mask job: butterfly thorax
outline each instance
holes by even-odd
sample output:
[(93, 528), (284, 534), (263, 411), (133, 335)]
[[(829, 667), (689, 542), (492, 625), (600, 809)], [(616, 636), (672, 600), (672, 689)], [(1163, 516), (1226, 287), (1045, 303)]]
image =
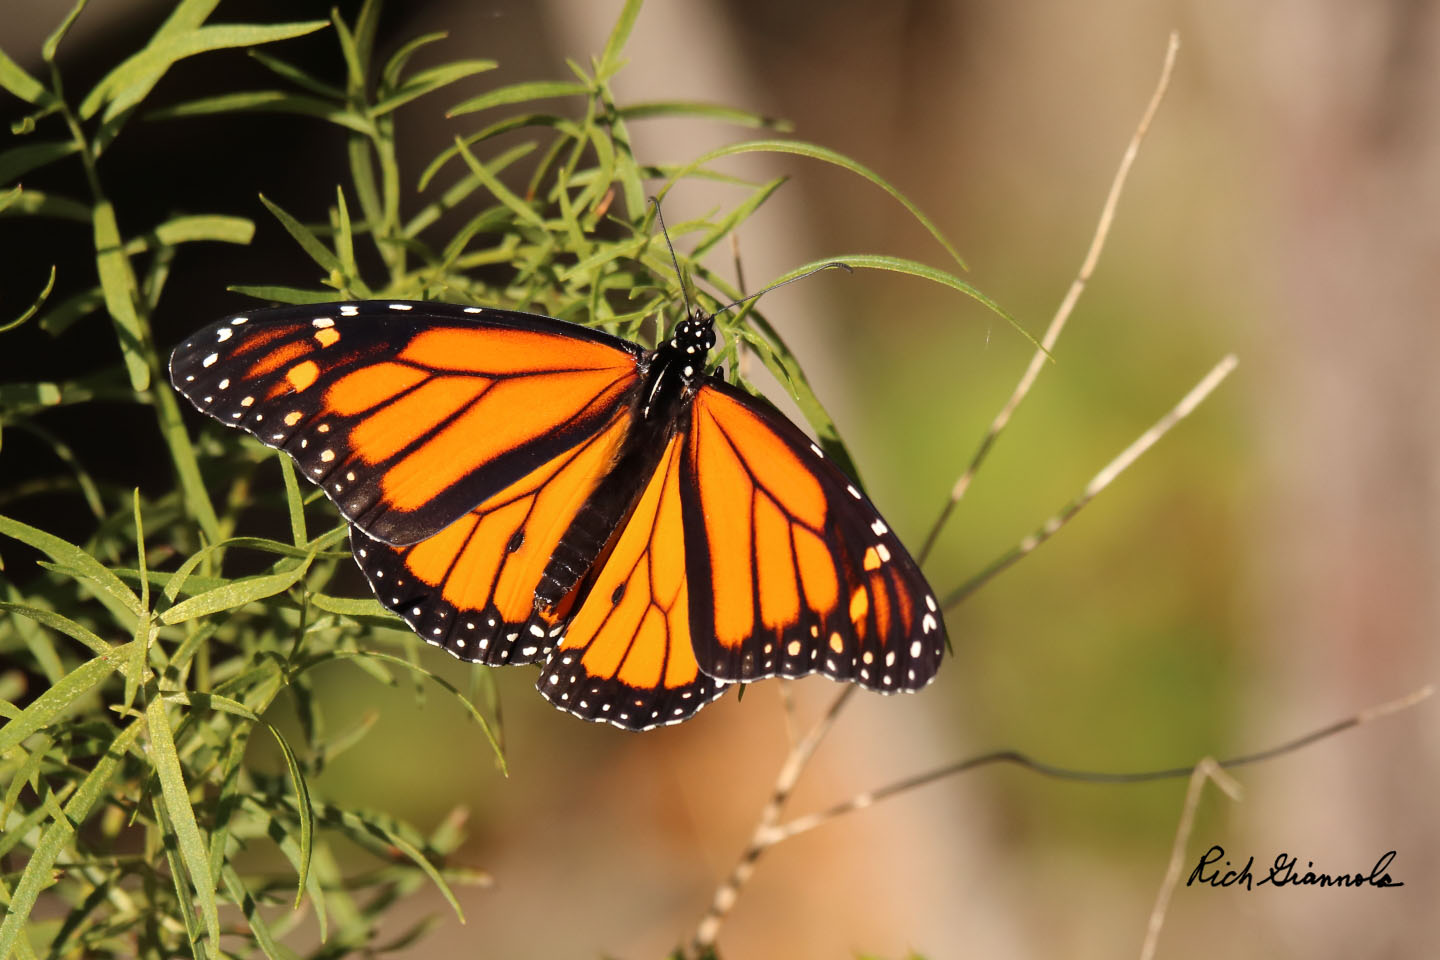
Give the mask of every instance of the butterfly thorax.
[(683, 406), (705, 376), (706, 357), (716, 341), (712, 317), (696, 310), (672, 328), (670, 338), (659, 345), (651, 355), (642, 401), (642, 418), (648, 421), (664, 421), (674, 417), (676, 402)]
[(655, 471), (671, 439), (705, 377), (706, 356), (716, 341), (712, 317), (697, 311), (674, 326), (669, 338), (647, 356), (643, 364), (644, 378), (636, 400), (639, 408), (632, 427), (608, 472), (585, 501), (550, 561), (536, 591), (537, 609), (554, 609), (575, 587), (586, 571), (597, 567), (596, 560), (610, 548), (641, 495), (647, 480)]

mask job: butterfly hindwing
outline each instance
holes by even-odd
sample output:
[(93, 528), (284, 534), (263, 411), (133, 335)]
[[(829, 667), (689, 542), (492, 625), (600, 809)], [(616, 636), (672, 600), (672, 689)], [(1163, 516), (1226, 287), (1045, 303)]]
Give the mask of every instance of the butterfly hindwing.
[(683, 721), (724, 692), (726, 684), (700, 671), (691, 642), (687, 574), (679, 485), (683, 438), (673, 436), (628, 521), (593, 577), (588, 593), (544, 666), (537, 687), (556, 707), (580, 717), (635, 730)]
[(702, 671), (724, 681), (748, 681), (770, 676), (796, 677), (818, 672), (887, 693), (921, 688), (934, 677), (946, 645), (944, 626), (932, 592), (911, 557), (858, 488), (799, 429), (768, 405), (712, 376), (699, 390), (693, 402), (681, 465), (680, 499), (683, 509), (691, 624), (695, 652)]
[(528, 314), (436, 303), (371, 301), (281, 308), (228, 318), (202, 330), (175, 350), (171, 360), (171, 380), (200, 410), (292, 455), (306, 477), (321, 486), (349, 521), (371, 537), (394, 545), (412, 544), (435, 535), (474, 507), (610, 426), (619, 412), (631, 404), (639, 382), (640, 349), (633, 344), (577, 325)]
[(536, 590), (558, 545), (621, 446), (629, 430), (630, 412), (622, 409), (605, 429), (536, 469), (532, 473), (495, 494), (437, 534), (417, 544), (395, 547), (376, 540), (351, 527), (352, 552), (382, 604), (405, 619), (420, 637), (462, 659), (493, 664), (534, 663), (550, 651), (569, 607), (537, 607)]

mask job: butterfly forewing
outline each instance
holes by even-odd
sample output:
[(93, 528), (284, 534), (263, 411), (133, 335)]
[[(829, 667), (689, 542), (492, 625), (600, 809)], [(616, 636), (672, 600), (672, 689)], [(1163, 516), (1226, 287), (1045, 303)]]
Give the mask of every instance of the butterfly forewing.
[(441, 531), (475, 506), (609, 427), (619, 411), (633, 405), (641, 351), (630, 342), (545, 317), (445, 304), (379, 301), (284, 308), (229, 318), (203, 330), (176, 349), (171, 361), (171, 380), (199, 409), (292, 455), (306, 477), (321, 486), (349, 521), (373, 538), (396, 545), (417, 543)]
[(796, 677), (818, 672), (883, 692), (919, 689), (933, 678), (945, 649), (945, 631), (933, 594), (911, 557), (858, 488), (799, 429), (767, 405), (713, 377), (698, 392), (691, 409), (680, 481), (693, 642), (700, 669), (724, 681), (748, 681), (771, 676)]

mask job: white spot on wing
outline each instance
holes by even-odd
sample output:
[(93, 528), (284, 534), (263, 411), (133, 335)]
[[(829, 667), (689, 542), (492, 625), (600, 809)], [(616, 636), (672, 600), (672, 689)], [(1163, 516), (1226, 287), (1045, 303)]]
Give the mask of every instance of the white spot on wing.
[(388, 305), (390, 309), (400, 311), (408, 311), (412, 309), (412, 305), (406, 304), (392, 303)]
[(212, 353), (204, 358), (202, 361), (202, 366), (207, 368), (213, 365), (218, 359), (218, 353)]
[(229, 339), (233, 334), (233, 330), (229, 328), (221, 328), (217, 333), (217, 338), (218, 342), (223, 342)]

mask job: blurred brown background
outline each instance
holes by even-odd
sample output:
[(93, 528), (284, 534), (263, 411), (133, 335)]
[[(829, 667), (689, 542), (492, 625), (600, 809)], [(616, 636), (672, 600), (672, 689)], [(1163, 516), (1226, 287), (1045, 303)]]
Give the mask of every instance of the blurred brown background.
[[(653, 0), (640, 17), (617, 88), (625, 100), (693, 97), (792, 119), (797, 136), (847, 153), (899, 186), (950, 235), (972, 267), (970, 279), (1039, 334), (1078, 267), (1114, 169), (1152, 88), (1171, 27), (1183, 38), (1174, 85), (1139, 159), (1104, 259), (1050, 365), (956, 515), (927, 571), (942, 594), (1030, 531), (1232, 349), (1242, 365), (1220, 392), (1052, 541), (947, 618), (957, 653), (932, 687), (914, 698), (856, 697), (796, 794), (796, 813), (981, 750), (1011, 746), (1056, 764), (1098, 770), (1145, 770), (1258, 749), (1419, 687), (1437, 677), (1437, 506), (1440, 502), (1436, 306), (1440, 299), (1440, 9), (1426, 0), (1088, 2)], [(473, 810), (466, 860), (494, 873), (494, 888), (461, 892), (470, 923), (459, 926), (435, 896), (408, 909), (442, 914), (441, 929), (407, 956), (656, 957), (687, 936), (748, 837), (786, 747), (775, 684), (724, 699), (684, 726), (636, 736), (581, 723), (546, 707), (519, 669), (501, 676), (513, 776), (495, 774), (479, 732), (446, 704), (332, 683), (334, 711), (383, 710), (378, 730), (317, 786), (429, 824), (461, 802)], [(868, 809), (770, 851), (719, 938), (727, 957), (1096, 957), (1137, 956), (1179, 815), (1184, 783), (1121, 787), (1052, 782), (1014, 769), (985, 769)], [(1437, 706), (1433, 703), (1240, 773), (1242, 804), (1207, 793), (1183, 873), (1212, 842), (1263, 866), (1284, 850), (1329, 872), (1364, 871), (1391, 848), (1399, 890), (1178, 889), (1160, 943), (1160, 957), (1423, 957), (1440, 943)], [(916, 280), (867, 273), (814, 279), (766, 299), (849, 441), (879, 507), (914, 548), (1030, 355), (1019, 335), (963, 298)], [(740, 236), (751, 286), (814, 257), (874, 251), (945, 265), (944, 253), (892, 200), (844, 172), (791, 157), (728, 162), (733, 171), (794, 179)], [(230, 158), (230, 208), (261, 223), (254, 251), (226, 256), (165, 303), (171, 340), (232, 306), (224, 283), (306, 281), (288, 241), (254, 201), (262, 189), (312, 220), (343, 148), (297, 122), (294, 142), (252, 143), (235, 120), (215, 129), (216, 159)], [(602, 48), (619, 0), (392, 2), (381, 51), (428, 29), (452, 32), (433, 56), (498, 58), (487, 84), (568, 77), (563, 57), (586, 58)], [(94, 0), (67, 45), (70, 69), (97, 76), (156, 23), (166, 4)], [(709, 123), (648, 121), (634, 128), (641, 158), (676, 163), (749, 134)], [(8, 0), (0, 43), (25, 65), (67, 7), (52, 0)], [(443, 96), (407, 109), (411, 173), (456, 133), (479, 129), (489, 118), (443, 119)], [(739, 197), (699, 184), (674, 193), (672, 221)], [(300, 3), (222, 3), (216, 20), (295, 17)], [(117, 162), (165, 169), (165, 142), (139, 138)], [(795, 685), (804, 716), (813, 716), (837, 689), (816, 679)], [(179, 73), (156, 91), (160, 101), (191, 95)], [(466, 669), (435, 653), (430, 662), (460, 680)], [(180, 170), (158, 192), (184, 191)]]

